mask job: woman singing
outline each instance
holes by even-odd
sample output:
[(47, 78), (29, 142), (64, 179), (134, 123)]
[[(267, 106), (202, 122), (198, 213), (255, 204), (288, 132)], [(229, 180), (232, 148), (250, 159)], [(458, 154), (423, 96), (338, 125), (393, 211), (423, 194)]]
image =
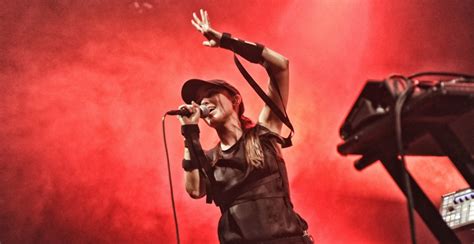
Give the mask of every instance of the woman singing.
[[(286, 168), (280, 149), (283, 140), (281, 136), (282, 122), (272, 111), (269, 106), (264, 106), (256, 124), (244, 115), (244, 104), (238, 89), (223, 80), (208, 80), (192, 79), (185, 82), (182, 88), (182, 97), (185, 103), (179, 108), (189, 110), (190, 116), (178, 116), (182, 126), (181, 131), (185, 139), (183, 166), (185, 173), (185, 182), (186, 190), (192, 198), (200, 198), (206, 196), (209, 204), (212, 200), (220, 209), (222, 214), (218, 224), (218, 236), (221, 243), (314, 243), (307, 231), (308, 225), (294, 210), (290, 198)], [(193, 13), (192, 25), (208, 39), (202, 43), (206, 46), (231, 50), (251, 62), (260, 64), (265, 67), (273, 81), (269, 82), (267, 94), (282, 111), (287, 104), (289, 89), (289, 62), (284, 56), (262, 45), (240, 40), (226, 33), (222, 33), (211, 28), (207, 12), (200, 9), (200, 17)], [(215, 147), (207, 151), (203, 151), (200, 144), (198, 123), (201, 113), (206, 113), (205, 122), (216, 131), (220, 141)]]

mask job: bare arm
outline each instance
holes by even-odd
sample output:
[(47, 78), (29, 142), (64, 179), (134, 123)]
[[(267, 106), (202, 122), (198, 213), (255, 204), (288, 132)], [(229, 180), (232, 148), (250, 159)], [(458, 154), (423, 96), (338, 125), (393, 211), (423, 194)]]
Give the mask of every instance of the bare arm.
[[(187, 192), (191, 197), (196, 199), (199, 198), (203, 197), (206, 193), (205, 185), (201, 177), (200, 173), (198, 169), (195, 169), (191, 171), (185, 171), (185, 188)], [(185, 147), (184, 154), (184, 159), (189, 160), (191, 159), (190, 156), (189, 150)]]
[[(199, 169), (194, 169), (190, 171), (185, 171), (185, 188), (189, 195), (193, 198), (201, 198), (206, 194), (205, 185), (200, 172)], [(178, 116), (179, 120), (182, 125), (190, 125), (197, 124), (200, 117), (200, 111), (197, 104), (193, 102), (192, 105), (183, 105), (179, 108), (185, 107), (194, 114), (189, 117)], [(184, 149), (184, 160), (191, 160), (191, 154), (188, 148), (186, 146)], [(198, 140), (198, 136), (196, 136), (195, 140)], [(193, 159), (196, 160), (198, 159)]]
[[(262, 54), (264, 60), (263, 64), (274, 79), (274, 83), (268, 82), (267, 94), (271, 99), (278, 107), (282, 111), (287, 106), (289, 91), (289, 62), (287, 58), (276, 52), (270, 49), (265, 47)], [(280, 134), (283, 122), (273, 113), (268, 105), (265, 105), (261, 111), (259, 117), (258, 121), (263, 125), (272, 131), (276, 133)], [(278, 89), (281, 95), (281, 100), (278, 91)]]
[[(268, 83), (267, 94), (280, 109), (282, 111), (287, 106), (289, 90), (289, 62), (287, 58), (269, 48), (265, 47), (262, 52), (263, 65), (274, 78), (274, 83), (270, 82)], [(208, 39), (202, 43), (203, 45), (211, 47), (219, 47), (222, 37), (222, 33), (211, 28), (207, 12), (201, 9), (200, 12), (200, 18), (194, 13), (191, 21), (194, 27)], [(280, 134), (283, 123), (271, 110), (269, 106), (265, 105), (261, 111), (258, 120), (258, 122), (276, 133)], [(281, 100), (277, 90), (277, 89), (281, 92)]]

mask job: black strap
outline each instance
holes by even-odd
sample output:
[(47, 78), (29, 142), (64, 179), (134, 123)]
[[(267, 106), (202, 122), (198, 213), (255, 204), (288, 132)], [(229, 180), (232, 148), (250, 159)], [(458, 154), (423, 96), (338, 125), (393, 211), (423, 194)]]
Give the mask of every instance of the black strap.
[(284, 143), (282, 145), (283, 149), (284, 148), (292, 146), (291, 138), (293, 137), (294, 133), (294, 129), (292, 125), (286, 112), (285, 106), (284, 106), (280, 91), (277, 84), (274, 84), (275, 80), (269, 71), (268, 73), (270, 77), (270, 80), (274, 85), (279, 95), (282, 102), (283, 112), (282, 112), (272, 99), (268, 96), (247, 71), (243, 66), (237, 57), (234, 52), (234, 61), (237, 67), (241, 73), (250, 85), (256, 92), (265, 103), (272, 111), (291, 131), (289, 135), (284, 139)]

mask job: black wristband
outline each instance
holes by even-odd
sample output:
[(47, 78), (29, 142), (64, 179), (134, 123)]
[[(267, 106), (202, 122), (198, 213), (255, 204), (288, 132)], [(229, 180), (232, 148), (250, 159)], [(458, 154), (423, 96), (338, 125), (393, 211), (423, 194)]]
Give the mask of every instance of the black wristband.
[(181, 133), (184, 137), (189, 136), (194, 134), (198, 134), (198, 136), (200, 131), (197, 124), (186, 124), (181, 126)]
[(183, 159), (182, 162), (182, 166), (185, 171), (189, 172), (200, 168), (199, 164), (193, 160), (189, 160)]
[(220, 42), (220, 47), (230, 50), (241, 56), (247, 60), (253, 63), (262, 63), (263, 59), (262, 54), (264, 47), (263, 45), (256, 43), (247, 42), (236, 38), (232, 38), (230, 33), (223, 33)]
[(223, 48), (227, 49), (232, 50), (232, 41), (231, 34), (229, 33), (224, 32), (223, 34), (222, 32), (222, 36), (220, 40), (220, 47)]

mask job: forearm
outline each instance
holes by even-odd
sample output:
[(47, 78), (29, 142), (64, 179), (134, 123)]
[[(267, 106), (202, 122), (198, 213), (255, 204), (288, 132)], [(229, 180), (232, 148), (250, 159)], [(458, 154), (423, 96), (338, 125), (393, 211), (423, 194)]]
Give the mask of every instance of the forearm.
[(188, 172), (186, 170), (185, 175), (185, 188), (190, 197), (197, 199), (202, 197), (206, 194), (205, 185), (201, 179), (200, 173), (198, 169)]
[(257, 43), (241, 40), (227, 33), (217, 31), (211, 27), (208, 17), (207, 11), (200, 9), (200, 18), (193, 12), (193, 18), (191, 22), (197, 30), (201, 32), (207, 39), (207, 41), (203, 41), (203, 45), (211, 47), (221, 47), (233, 51), (247, 60), (254, 63), (264, 64), (267, 68), (271, 68), (272, 72), (277, 72), (288, 69), (288, 60), (280, 54)]
[[(205, 189), (205, 185), (202, 179), (201, 173), (200, 173), (199, 169), (194, 169), (190, 171), (185, 171), (185, 188), (189, 195), (193, 198), (200, 198), (204, 196), (206, 192)], [(184, 157), (182, 157), (186, 160), (192, 160), (190, 154), (189, 150), (186, 146), (184, 152)]]
[[(269, 84), (268, 95), (273, 99), (279, 99), (280, 94), (272, 92), (278, 88), (282, 96), (284, 105), (286, 106), (287, 100), (289, 76), (289, 63), (288, 59), (279, 53), (269, 48), (259, 44), (241, 40), (228, 34), (222, 34), (214, 30), (211, 30), (212, 34), (218, 37), (220, 47), (230, 50), (243, 57), (250, 62), (263, 64), (273, 81)], [(273, 86), (279, 86), (277, 87), (271, 87)], [(276, 95), (279, 97), (274, 97)]]
[[(259, 44), (241, 40), (227, 33), (220, 33), (212, 29), (209, 30), (210, 35), (214, 36), (219, 47), (230, 50), (244, 58), (248, 61), (254, 63), (258, 63), (264, 66), (270, 78), (270, 82), (268, 83), (267, 94), (270, 99), (279, 107), (280, 111), (284, 111), (287, 105), (289, 92), (289, 63), (288, 59), (279, 53), (269, 48)], [(281, 119), (276, 116), (268, 105), (265, 105), (259, 116), (259, 123), (261, 123), (278, 134), (281, 130), (282, 124)]]
[(288, 59), (282, 55), (269, 48), (257, 43), (252, 42), (239, 39), (227, 33), (227, 35), (223, 35), (223, 33), (210, 29), (212, 35), (216, 36), (218, 40), (218, 45), (223, 48), (233, 51), (245, 58), (251, 62), (264, 64), (267, 67), (271, 68), (276, 71), (280, 71), (288, 69)]

